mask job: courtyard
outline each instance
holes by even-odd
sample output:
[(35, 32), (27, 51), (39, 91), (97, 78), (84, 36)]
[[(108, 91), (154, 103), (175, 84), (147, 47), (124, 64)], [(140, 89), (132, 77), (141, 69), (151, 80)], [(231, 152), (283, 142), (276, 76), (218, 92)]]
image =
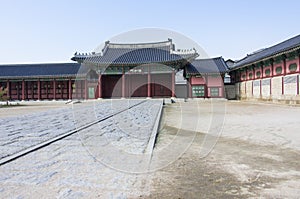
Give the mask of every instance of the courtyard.
[[(198, 198), (297, 198), (300, 190), (300, 148), (299, 123), (300, 107), (296, 106), (251, 102), (219, 100), (191, 100), (185, 101), (177, 99), (175, 104), (165, 100), (160, 126), (153, 151), (146, 150), (151, 136), (149, 132), (153, 127), (158, 109), (155, 100), (146, 100), (142, 108), (137, 108), (113, 117), (105, 122), (92, 126), (6, 164), (0, 166), (0, 192), (2, 197), (25, 198), (39, 197), (46, 198)], [(125, 105), (139, 103), (139, 101), (121, 100), (102, 100), (98, 102), (88, 101), (78, 104), (66, 104), (62, 101), (52, 102), (25, 102), (24, 106), (0, 109), (1, 127), (1, 157), (16, 152), (20, 147), (29, 146), (50, 136), (59, 134), (85, 124), (108, 113), (113, 107), (118, 110)], [(9, 142), (8, 129), (22, 133), (24, 128), (32, 136), (21, 135), (17, 138), (11, 137), (14, 142)], [(8, 147), (11, 143), (15, 147)]]

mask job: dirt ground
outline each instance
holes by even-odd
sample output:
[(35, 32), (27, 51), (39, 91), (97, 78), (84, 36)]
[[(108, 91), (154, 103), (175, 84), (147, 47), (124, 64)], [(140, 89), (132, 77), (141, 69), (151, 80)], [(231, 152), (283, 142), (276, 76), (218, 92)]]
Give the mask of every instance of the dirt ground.
[[(152, 188), (150, 198), (300, 198), (300, 151), (297, 149), (300, 144), (297, 139), (282, 145), (281, 140), (275, 139), (281, 133), (285, 141), (292, 138), (293, 131), (299, 131), (300, 123), (290, 117), (295, 115), (300, 117), (299, 108), (275, 105), (228, 102), (223, 102), (226, 106), (226, 112), (222, 131), (222, 135), (218, 136), (218, 140), (199, 131), (191, 131), (193, 125), (182, 125), (183, 117), (188, 118), (187, 121), (196, 121), (197, 109), (199, 102), (189, 102), (187, 103), (178, 103), (166, 105), (164, 111), (163, 121), (154, 152), (153, 160), (159, 162), (161, 169), (156, 169), (153, 174), (151, 186)], [(276, 127), (270, 135), (264, 135), (272, 122), (281, 118), (291, 118), (283, 121), (290, 121), (289, 125), (288, 132), (281, 131)], [(214, 147), (206, 157), (200, 156), (204, 141), (207, 142), (210, 138), (217, 141)], [(199, 118), (205, 121), (209, 115), (204, 114), (211, 111), (208, 102), (200, 102), (201, 113)], [(229, 129), (236, 129), (241, 128), (238, 136), (233, 132), (225, 132)], [(255, 120), (255, 115), (263, 115), (266, 119)], [(246, 123), (242, 122), (245, 117), (253, 118)], [(188, 147), (180, 149), (182, 153), (174, 148), (179, 148), (184, 145)], [(253, 130), (242, 129), (242, 125)], [(172, 146), (172, 142), (176, 142), (176, 147)], [(271, 116), (277, 113), (276, 119)], [(161, 155), (167, 151), (167, 156)], [(167, 160), (162, 164), (162, 159)], [(286, 128), (282, 124), (280, 128)], [(202, 127), (193, 127), (198, 129)], [(220, 112), (216, 114), (224, 114)]]

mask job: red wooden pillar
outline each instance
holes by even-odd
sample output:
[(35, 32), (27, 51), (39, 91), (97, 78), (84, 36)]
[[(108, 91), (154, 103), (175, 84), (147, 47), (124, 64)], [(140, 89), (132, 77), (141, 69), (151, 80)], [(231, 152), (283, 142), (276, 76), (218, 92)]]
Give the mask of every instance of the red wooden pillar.
[(75, 80), (74, 84), (75, 82), (75, 98), (78, 99), (78, 98), (79, 88), (78, 90), (79, 86), (78, 80)]
[(22, 100), (25, 100), (25, 82), (23, 78), (22, 83)]
[(208, 92), (208, 75), (205, 75), (205, 85), (204, 92), (205, 90), (204, 98), (208, 98), (209, 97)]
[(88, 82), (86, 78), (85, 81), (85, 90), (84, 88), (85, 92), (85, 98), (87, 101), (88, 97)]
[(284, 75), (281, 79), (282, 83), (282, 95), (284, 95)]
[(151, 70), (150, 72), (150, 66), (148, 66), (148, 77), (147, 92), (147, 97), (150, 98), (151, 98), (151, 72), (150, 74)]
[(53, 82), (53, 100), (56, 100), (56, 79), (54, 79)]
[(187, 81), (188, 85), (188, 98), (192, 98), (192, 91), (191, 78), (188, 78), (188, 83)]
[(260, 96), (262, 99), (262, 80), (260, 78)]
[(62, 100), (64, 95), (65, 81), (62, 81), (60, 85), (60, 88), (61, 98)]
[(283, 59), (283, 74), (285, 77), (286, 73), (286, 59)]
[(125, 73), (124, 68), (123, 66), (122, 73), (122, 98), (125, 98)]
[(38, 88), (37, 87), (38, 91), (38, 100), (42, 99), (41, 98), (41, 83), (39, 78), (37, 84), (38, 84), (37, 86)]
[(70, 101), (72, 98), (72, 81), (73, 80), (69, 79), (68, 84), (68, 89), (69, 87), (68, 92), (68, 97)]
[(272, 95), (272, 82), (274, 71), (273, 72), (274, 68), (274, 64), (272, 60), (271, 64), (271, 68), (270, 79), (270, 95)]
[[(297, 77), (297, 95), (299, 95), (299, 76), (300, 74), (298, 74)], [(300, 54), (298, 57), (298, 71), (300, 70)], [(299, 73), (300, 72), (298, 72), (298, 73)]]
[(9, 101), (10, 99), (10, 92), (11, 94), (10, 89), (10, 83), (8, 79), (7, 81), (7, 87), (6, 85), (7, 91), (7, 97)]
[(297, 89), (296, 94), (299, 95), (299, 75), (297, 75), (297, 81), (296, 86), (297, 84)]
[(173, 68), (172, 73), (172, 97), (175, 97), (175, 71)]
[(99, 74), (98, 79), (98, 98), (101, 99), (102, 97), (102, 74)]
[(272, 61), (271, 66), (270, 77), (272, 78), (274, 73), (273, 69), (274, 71), (274, 65)]

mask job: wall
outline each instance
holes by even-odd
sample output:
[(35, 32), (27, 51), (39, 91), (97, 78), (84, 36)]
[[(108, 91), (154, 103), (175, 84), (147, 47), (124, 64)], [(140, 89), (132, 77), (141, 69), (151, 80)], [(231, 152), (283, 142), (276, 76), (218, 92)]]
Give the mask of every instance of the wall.
[[(256, 100), (271, 101), (287, 103), (293, 104), (298, 103), (300, 104), (299, 88), (300, 70), (300, 59), (299, 55), (295, 56), (287, 56), (283, 59), (277, 60), (268, 65), (252, 65), (252, 67), (247, 66), (246, 70), (234, 71), (231, 72), (232, 81), (236, 81), (235, 85), (236, 93), (238, 99)], [(254, 73), (253, 76), (250, 77), (250, 73)]]
[(178, 98), (187, 98), (188, 95), (187, 84), (176, 84), (175, 87), (175, 96)]
[(291, 104), (300, 104), (300, 97), (299, 95), (300, 91), (299, 87), (300, 83), (300, 74), (288, 74), (290, 75), (271, 77), (273, 78), (268, 78), (256, 80), (250, 80), (243, 82), (239, 82), (235, 84), (235, 87), (238, 100), (239, 99), (257, 100), (268, 101), (281, 102)]
[[(216, 97), (221, 98), (219, 97), (224, 97), (224, 82), (222, 76), (218, 75), (209, 75), (205, 77), (202, 77), (192, 76), (189, 81), (191, 85), (192, 86), (205, 85), (205, 96), (202, 97)], [(218, 88), (219, 92), (219, 96), (213, 96), (211, 93), (211, 88)], [(191, 96), (193, 95), (189, 94), (190, 97), (193, 97)]]
[(225, 98), (228, 99), (236, 99), (237, 94), (236, 93), (236, 85), (232, 84), (225, 84)]

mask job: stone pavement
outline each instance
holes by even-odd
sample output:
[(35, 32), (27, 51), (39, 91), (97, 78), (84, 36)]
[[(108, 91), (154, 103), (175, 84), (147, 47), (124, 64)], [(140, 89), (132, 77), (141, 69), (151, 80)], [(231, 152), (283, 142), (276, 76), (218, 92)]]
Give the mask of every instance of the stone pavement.
[[(37, 197), (44, 198), (51, 198), (55, 197), (62, 198), (93, 198), (97, 197), (106, 198), (120, 198), (137, 197), (145, 195), (149, 195), (151, 175), (146, 173), (151, 154), (146, 153), (147, 146), (161, 105), (161, 100), (148, 100), (139, 106), (130, 109), (57, 142), (0, 167), (0, 196), (6, 198), (33, 198)], [(1, 140), (2, 156), (35, 143), (46, 139), (46, 136), (53, 136), (94, 120), (112, 112), (133, 104), (141, 102), (141, 100), (113, 100), (111, 101), (97, 101), (91, 104), (77, 104), (70, 108), (64, 108), (31, 115), (16, 117), (15, 120), (22, 119), (22, 122), (17, 123), (11, 122), (12, 118), (3, 119), (0, 124), (2, 128), (10, 129)], [(12, 144), (2, 145), (11, 139), (13, 129), (18, 129), (16, 136), (24, 136), (19, 138), (14, 138), (19, 147), (14, 148)], [(27, 135), (31, 135), (26, 139)], [(29, 139), (32, 137), (37, 139)]]
[(133, 100), (129, 102), (125, 101), (115, 100), (112, 103), (111, 99), (106, 101), (96, 101), (93, 103), (89, 103), (75, 104), (69, 107), (35, 113), (12, 117), (4, 118), (0, 118), (0, 127), (1, 131), (0, 144), (0, 159), (18, 152), (27, 148), (35, 145), (73, 130), (77, 127), (77, 128), (113, 113), (136, 103), (138, 103), (142, 100)]

